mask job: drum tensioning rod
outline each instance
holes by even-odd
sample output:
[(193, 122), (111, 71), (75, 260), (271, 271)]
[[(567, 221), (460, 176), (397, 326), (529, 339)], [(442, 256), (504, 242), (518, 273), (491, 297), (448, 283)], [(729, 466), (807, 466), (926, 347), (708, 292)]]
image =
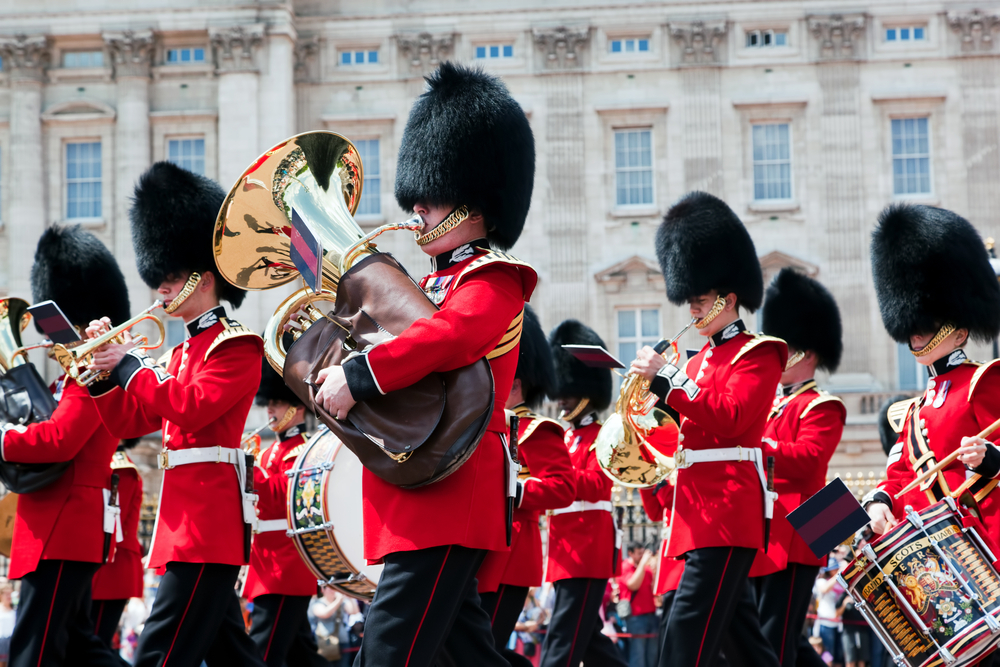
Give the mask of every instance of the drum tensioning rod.
[(922, 632), (936, 648), (942, 660), (947, 664), (951, 664), (957, 660), (945, 647), (939, 644), (931, 631), (895, 584), (890, 576), (886, 574), (878, 562), (873, 547), (869, 544), (862, 549), (862, 553), (866, 556), (883, 577), (883, 581), (888, 585), (896, 598), (897, 602), (903, 606), (910, 616), (911, 620), (915, 622)]
[(903, 651), (887, 633), (882, 625), (877, 619), (872, 617), (867, 604), (863, 598), (859, 599), (854, 593), (842, 575), (838, 573), (837, 577), (840, 584), (854, 600), (856, 608), (862, 615), (868, 624), (876, 633), (879, 639), (892, 656), (893, 662), (899, 667), (908, 667)]
[(934, 550), (943, 561), (950, 574), (959, 581), (970, 600), (974, 601), (984, 615), (986, 624), (990, 629), (992, 634), (1000, 633), (1000, 624), (984, 606), (980, 595), (974, 591), (969, 583), (958, 570), (953, 561), (941, 548), (938, 541), (933, 538), (927, 529), (921, 517), (908, 505), (905, 509), (908, 522), (924, 534)]

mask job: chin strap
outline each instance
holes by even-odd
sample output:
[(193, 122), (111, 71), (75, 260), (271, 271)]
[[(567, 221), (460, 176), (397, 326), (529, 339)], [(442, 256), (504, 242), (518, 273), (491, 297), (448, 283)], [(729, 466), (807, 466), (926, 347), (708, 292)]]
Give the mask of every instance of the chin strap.
[(581, 399), (573, 410), (568, 413), (564, 411), (560, 414), (559, 418), (564, 421), (571, 422), (579, 416), (586, 408), (589, 404), (589, 398), (586, 397)]
[(193, 272), (190, 276), (180, 292), (164, 309), (167, 314), (171, 314), (177, 310), (191, 294), (193, 294), (201, 279), (201, 274), (197, 272)]
[(281, 418), (275, 423), (271, 425), (271, 430), (276, 433), (278, 433), (284, 430), (295, 416), (297, 412), (297, 406), (290, 405)]
[(421, 235), (416, 238), (416, 244), (423, 246), (436, 240), (459, 226), (465, 220), (469, 217), (470, 213), (467, 206), (461, 205), (454, 210), (438, 225), (426, 234)]
[(956, 326), (949, 324), (944, 324), (931, 340), (919, 351), (910, 350), (914, 357), (920, 358), (929, 354), (945, 340), (949, 336), (956, 331)]
[(707, 315), (695, 323), (695, 327), (700, 330), (708, 326), (724, 309), (726, 305), (726, 299), (720, 295), (717, 298), (712, 308)]

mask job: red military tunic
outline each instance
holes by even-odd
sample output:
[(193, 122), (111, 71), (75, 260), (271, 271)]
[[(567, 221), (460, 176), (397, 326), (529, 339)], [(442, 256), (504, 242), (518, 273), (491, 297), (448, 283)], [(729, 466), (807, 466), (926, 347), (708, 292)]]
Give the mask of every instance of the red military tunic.
[[(601, 509), (551, 514), (549, 521), (549, 542), (546, 581), (552, 582), (572, 578), (608, 579), (619, 575), (621, 562), (617, 530), (612, 512)], [(613, 482), (598, 465), (594, 443), (602, 426), (595, 415), (589, 415), (580, 420), (580, 426), (566, 430), (564, 441), (576, 472), (576, 493), (574, 501), (596, 503), (601, 502), (610, 503)]]
[(846, 408), (840, 399), (818, 389), (815, 382), (810, 380), (787, 396), (777, 397), (770, 412), (764, 436), (764, 456), (775, 456), (774, 485), (779, 497), (775, 504), (767, 552), (760, 549), (749, 576), (761, 576), (785, 569), (789, 563), (817, 566), (825, 565), (826, 559), (817, 559), (785, 517), (823, 487), (829, 462), (840, 441), (846, 417)]
[(520, 505), (514, 510), (511, 546), (509, 550), (489, 551), (477, 575), (479, 593), (496, 592), (501, 584), (519, 587), (541, 586), (543, 575), (542, 544), (539, 526), (540, 512), (548, 509), (564, 507), (572, 502), (575, 496), (575, 472), (563, 441), (563, 429), (557, 422), (532, 413), (523, 405), (514, 410), (518, 417), (518, 451), (523, 467), (520, 475), (529, 475), (524, 479)]
[[(700, 388), (693, 399), (683, 390), (670, 391), (666, 402), (681, 415), (681, 449), (700, 450), (741, 447), (759, 449), (776, 388), (787, 359), (787, 345), (781, 340), (744, 331), (740, 320), (713, 336), (711, 341), (685, 365), (685, 374)], [(758, 472), (751, 461), (719, 461), (698, 463), (678, 470), (667, 556), (677, 557), (693, 549), (728, 546), (759, 549), (764, 541), (764, 497)]]
[[(227, 318), (221, 305), (188, 324), (190, 339), (171, 350), (166, 371), (140, 352), (132, 351), (116, 367), (111, 378), (121, 386), (91, 387), (104, 422), (121, 438), (138, 437), (162, 428), (165, 450), (212, 447), (239, 448), (246, 419), (260, 382), (262, 342), (258, 335)], [(170, 561), (244, 565), (244, 517), (241, 491), (235, 465), (210, 462), (182, 465), (163, 471), (158, 512), (147, 567), (161, 569)]]
[[(284, 530), (261, 532), (254, 536), (249, 567), (242, 596), (251, 601), (259, 595), (274, 594), (293, 596), (309, 596), (317, 594), (317, 578), (307, 567), (292, 539), (287, 536)], [(270, 447), (259, 454), (255, 475), (255, 489), (259, 496), (258, 507), (260, 520), (287, 520), (287, 492), (289, 480), (285, 473), (293, 467), (297, 458), (304, 450), (307, 436), (300, 426), (293, 426), (282, 434)]]
[[(55, 394), (60, 403), (48, 421), (10, 428), (0, 433), (0, 456), (7, 461), (21, 463), (51, 463), (72, 460), (71, 464), (59, 479), (40, 490), (18, 496), (8, 577), (15, 580), (34, 571), (40, 560), (66, 560), (97, 563), (102, 561), (104, 540), (104, 489), (109, 489), (111, 472), (108, 464), (118, 444), (118, 439), (108, 431), (86, 389), (64, 376), (57, 382)], [(113, 556), (115, 542), (112, 538), (109, 558)], [(115, 421), (119, 415), (111, 413), (108, 420)]]
[[(429, 374), (463, 367), (488, 356), (494, 379), (494, 409), (487, 430), (475, 452), (456, 472), (433, 484), (414, 489), (404, 489), (383, 480), (366, 469), (363, 473), (364, 556), (370, 564), (379, 563), (386, 554), (454, 544), (475, 549), (506, 550), (505, 523), (505, 459), (503, 439), (507, 430), (504, 406), (514, 379), (518, 357), (519, 324), (524, 305), (533, 292), (537, 279), (534, 269), (506, 254), (488, 250), (478, 242), (462, 245), (449, 254), (458, 260), (426, 276), (419, 284), (441, 308), (431, 317), (415, 321), (407, 330), (356, 358), (358, 364), (366, 362), (377, 392), (386, 393), (409, 386)], [(353, 397), (364, 401), (365, 395), (358, 395), (359, 385), (349, 384)]]
[(142, 501), (142, 480), (134, 463), (130, 460), (125, 452), (119, 451), (113, 455), (110, 472), (119, 474), (118, 495), (118, 502), (121, 509), (122, 541), (118, 545), (113, 559), (101, 567), (93, 577), (92, 586), (92, 600), (120, 600), (134, 597), (142, 598), (144, 589), (141, 546), (138, 539), (138, 530)]
[(684, 561), (666, 556), (666, 550), (669, 540), (671, 511), (673, 503), (674, 485), (664, 482), (658, 489), (641, 489), (640, 494), (645, 512), (651, 521), (657, 522), (662, 520), (663, 526), (659, 565), (653, 591), (655, 595), (662, 595), (677, 589), (684, 569)]
[[(1000, 538), (1000, 500), (995, 491), (998, 466), (982, 475), (969, 471), (964, 464), (956, 460), (930, 480), (896, 500), (895, 495), (916, 477), (915, 468), (924, 471), (953, 452), (960, 444), (962, 436), (974, 436), (1000, 416), (1000, 359), (984, 365), (966, 360), (963, 354), (957, 356), (953, 354), (935, 363), (935, 376), (929, 379), (926, 391), (919, 399), (910, 404), (902, 421), (900, 439), (890, 452), (887, 467), (887, 477), (867, 499), (888, 501), (897, 519), (904, 519), (907, 504), (918, 512), (950, 493), (960, 494), (967, 489), (978, 501), (984, 523), (994, 543)], [(984, 466), (1000, 455), (993, 447), (984, 460)], [(991, 437), (995, 443), (1000, 434), (994, 433)], [(949, 358), (957, 362), (949, 365)]]

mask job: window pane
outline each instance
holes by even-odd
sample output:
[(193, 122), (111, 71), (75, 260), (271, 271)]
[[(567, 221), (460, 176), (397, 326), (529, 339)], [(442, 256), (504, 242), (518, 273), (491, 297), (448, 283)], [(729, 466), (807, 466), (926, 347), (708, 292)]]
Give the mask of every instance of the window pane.
[(659, 337), (660, 333), (659, 318), (659, 313), (658, 309), (643, 309), (641, 312), (641, 330), (643, 338)]
[(621, 40), (614, 40), (610, 42), (611, 46), (611, 52), (615, 53), (619, 53), (622, 49), (622, 45)]
[(899, 36), (900, 40), (910, 40), (910, 28), (901, 28), (899, 31)]
[(368, 51), (368, 63), (378, 63), (378, 51), (376, 50), (374, 51)]
[(199, 48), (194, 50), (194, 60), (199, 62), (204, 61), (204, 49)]
[(774, 34), (774, 42), (776, 46), (783, 46), (787, 45), (787, 33), (783, 32), (779, 32)]
[(772, 38), (773, 34), (771, 31), (767, 31), (762, 34), (763, 40), (763, 46), (767, 46), (772, 44)]
[(924, 40), (924, 27), (915, 27), (913, 30), (913, 40)]
[(886, 38), (885, 36), (886, 41), (896, 41), (896, 29), (891, 28), (886, 30)]
[(630, 39), (625, 41), (625, 52), (635, 52), (635, 40)]
[(184, 62), (189, 62), (191, 59), (191, 49), (184, 49), (180, 51), (181, 61)]
[(641, 52), (647, 52), (649, 49), (649, 39), (641, 39), (638, 42), (639, 49), (637, 49)]
[(485, 58), (486, 56), (486, 47), (484, 46), (479, 46), (477, 47), (476, 48), (476, 58)]
[(503, 57), (508, 58), (513, 57), (513, 45), (503, 45)]
[(761, 124), (752, 126), (752, 151), (754, 186), (754, 200), (773, 199), (792, 199), (790, 152), (790, 131), (788, 123), (779, 124)]
[(633, 310), (620, 310), (618, 313), (618, 334), (619, 338), (628, 338), (636, 336), (636, 312)]
[(354, 64), (364, 64), (364, 51), (358, 51), (354, 53)]
[(637, 348), (637, 344), (634, 342), (620, 342), (618, 346), (618, 359), (627, 365), (636, 358)]
[(351, 54), (348, 52), (341, 52), (341, 65), (351, 65)]

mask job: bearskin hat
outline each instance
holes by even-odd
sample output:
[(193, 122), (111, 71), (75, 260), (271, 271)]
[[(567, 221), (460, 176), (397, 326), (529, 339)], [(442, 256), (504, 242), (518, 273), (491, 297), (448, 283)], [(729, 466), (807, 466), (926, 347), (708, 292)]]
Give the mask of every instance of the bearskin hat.
[(752, 239), (741, 221), (725, 202), (710, 194), (696, 191), (685, 195), (669, 209), (656, 234), (656, 252), (664, 276), (668, 299), (676, 305), (683, 305), (691, 298), (716, 290), (722, 295), (735, 292), (739, 306), (752, 312), (760, 307), (764, 291), (762, 272)]
[(139, 444), (142, 440), (141, 436), (136, 438), (130, 438), (122, 439), (117, 447), (117, 451), (126, 451), (133, 448)]
[(521, 234), (530, 204), (534, 177), (535, 151), (533, 135), (525, 114), (500, 80), (478, 69), (445, 62), (426, 80), (430, 88), (414, 103), (402, 138), (397, 163), (395, 196), (400, 207), (410, 212), (419, 200), (435, 204), (466, 205), (483, 213), (490, 244), (503, 250), (512, 247)]
[(261, 381), (255, 397), (255, 404), (265, 408), (270, 400), (282, 401), (294, 406), (302, 405), (302, 401), (297, 396), (285, 383), (283, 379), (271, 366), (265, 357), (262, 361)]
[(556, 383), (555, 370), (552, 357), (552, 353), (544, 332), (534, 311), (529, 305), (525, 305), (523, 322), (520, 340), (519, 355), (515, 378), (521, 380), (522, 396), (525, 404), (532, 409), (538, 409), (546, 395), (554, 393)]
[(874, 284), (884, 326), (891, 337), (902, 344), (912, 335), (933, 333), (946, 324), (968, 329), (972, 338), (984, 342), (994, 339), (1000, 332), (1000, 288), (983, 242), (976, 230), (967, 220), (948, 210), (923, 205), (895, 204), (884, 209), (872, 236), (871, 255)]
[(100, 240), (77, 225), (64, 227), (54, 226), (47, 229), (39, 240), (30, 277), (33, 299), (36, 303), (52, 299), (57, 304), (73, 325), (84, 328), (91, 321), (106, 316), (117, 326), (130, 318), (130, 304), (125, 280), (116, 260)]
[(837, 369), (843, 351), (841, 318), (837, 304), (828, 290), (817, 281), (787, 266), (779, 272), (767, 289), (762, 310), (762, 330), (765, 334), (784, 339), (789, 346), (801, 351), (813, 351), (819, 359), (818, 366), (832, 373)]
[(555, 394), (549, 397), (556, 399), (579, 397), (589, 398), (591, 406), (599, 412), (610, 406), (612, 391), (612, 379), (610, 369), (588, 367), (560, 346), (568, 344), (606, 346), (596, 332), (577, 320), (570, 319), (562, 322), (550, 333), (549, 342), (555, 367), (556, 377)]
[(213, 239), (215, 222), (226, 195), (224, 190), (214, 181), (168, 162), (162, 161), (154, 164), (140, 177), (135, 189), (130, 212), (132, 237), (139, 274), (148, 287), (155, 289), (171, 274), (212, 271), (218, 284), (220, 297), (238, 308), (245, 296), (245, 292), (223, 279), (216, 267), (213, 249)]

